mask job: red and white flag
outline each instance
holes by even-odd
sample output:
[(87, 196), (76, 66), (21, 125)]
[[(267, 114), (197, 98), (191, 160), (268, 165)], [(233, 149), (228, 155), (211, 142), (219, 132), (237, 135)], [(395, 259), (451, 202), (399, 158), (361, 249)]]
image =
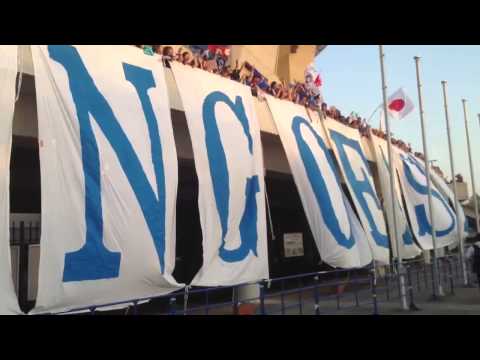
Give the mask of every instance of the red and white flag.
[(216, 50), (220, 50), (223, 56), (229, 57), (230, 55), (230, 45), (208, 45), (208, 49), (211, 55), (216, 55), (214, 54), (218, 51)]
[[(405, 117), (413, 111), (415, 107), (411, 99), (407, 95), (401, 87), (387, 99), (387, 106), (389, 117), (399, 120)], [(381, 104), (380, 125), (380, 129), (384, 129), (384, 121), (383, 104)]]
[(313, 64), (311, 64), (306, 68), (305, 73), (305, 79), (306, 87), (310, 90), (316, 95), (320, 95), (320, 88), (322, 85), (322, 80), (319, 73), (318, 73)]
[(415, 107), (411, 99), (407, 95), (401, 87), (393, 94), (388, 98), (387, 109), (388, 107), (389, 114), (392, 118), (400, 120), (412, 112)]

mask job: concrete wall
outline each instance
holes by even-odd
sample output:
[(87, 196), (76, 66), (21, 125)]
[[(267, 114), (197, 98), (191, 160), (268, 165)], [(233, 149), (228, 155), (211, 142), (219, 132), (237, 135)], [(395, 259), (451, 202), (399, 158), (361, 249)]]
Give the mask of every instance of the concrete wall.
[(304, 82), (305, 78), (304, 76), (304, 72), (307, 66), (312, 63), (315, 57), (316, 45), (299, 45), (295, 53), (291, 53), (289, 59), (289, 81), (293, 82), (294, 81), (300, 82)]
[(269, 81), (279, 80), (277, 73), (277, 62), (279, 47), (279, 45), (233, 45), (231, 51), (231, 63), (234, 64), (236, 59), (241, 64), (246, 61), (253, 65), (265, 76), (269, 79)]

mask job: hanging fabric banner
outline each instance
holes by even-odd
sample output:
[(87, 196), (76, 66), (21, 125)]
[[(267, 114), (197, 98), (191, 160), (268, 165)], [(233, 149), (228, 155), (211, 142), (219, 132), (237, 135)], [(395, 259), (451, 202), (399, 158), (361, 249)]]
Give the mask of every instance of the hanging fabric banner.
[[(431, 219), (429, 211), (427, 181), (425, 167), (424, 163), (412, 155), (404, 153), (399, 153), (399, 159), (397, 159), (397, 168), (399, 173), (400, 181), (413, 233), (419, 244), (425, 250), (432, 250), (433, 248)], [(447, 199), (436, 187), (432, 180), (432, 209), (435, 220), (437, 247), (440, 248), (457, 243), (456, 216)]]
[[(446, 182), (431, 166), (430, 171), (432, 182), (440, 194), (446, 199), (448, 204), (455, 214), (455, 210), (454, 195), (453, 190), (448, 186)], [(467, 222), (463, 208), (460, 203), (458, 204), (459, 214), (461, 235), (464, 239), (467, 235), (468, 231)], [(455, 224), (455, 234), (457, 235), (455, 238), (456, 242), (449, 245), (450, 246), (454, 246), (458, 245), (458, 239), (457, 230)], [(423, 168), (425, 168), (425, 163), (422, 159), (416, 158)], [(455, 215), (455, 220), (457, 219)]]
[(9, 195), (10, 189), (10, 165), (12, 138), (12, 128), (15, 100), (15, 85), (17, 73), (17, 59), (18, 45), (0, 45), (0, 315), (15, 314), (21, 313), (15, 292), (12, 276), (10, 248), (10, 235), (9, 231), (10, 203)]
[[(387, 222), (389, 226), (389, 233), (391, 241), (391, 249), (393, 257), (397, 258), (396, 234), (393, 225), (392, 199), (390, 188), (390, 175), (388, 159), (388, 145), (386, 141), (372, 134), (370, 138), (371, 143), (371, 147), (374, 151), (378, 173), (385, 212), (387, 216)], [(413, 236), (408, 224), (404, 208), (402, 202), (401, 194), (398, 181), (397, 171), (394, 167), (394, 176), (395, 206), (396, 222), (401, 240), (399, 244), (399, 248), (402, 259), (409, 259), (414, 258), (422, 253), (421, 249), (415, 244)], [(392, 146), (392, 157), (397, 158), (399, 150)], [(397, 163), (394, 159), (393, 164)]]
[(267, 96), (267, 101), (288, 159), (289, 164), (315, 241), (321, 258), (326, 263), (334, 267), (345, 268), (363, 267), (373, 261), (366, 235), (341, 187), (339, 177), (332, 155), (327, 147), (327, 142), (323, 130), (318, 123), (308, 121), (309, 117), (305, 108), (294, 103)]
[[(431, 166), (430, 170), (432, 181), (437, 188), (442, 194), (445, 197), (449, 200), (449, 204), (455, 213), (455, 197), (452, 189), (447, 185), (446, 181), (435, 172)], [(459, 216), (460, 224), (461, 236), (464, 240), (468, 234), (468, 225), (466, 217), (464, 212), (463, 207), (459, 202), (458, 204)], [(424, 166), (424, 162), (419, 159), (417, 160)], [(458, 240), (457, 243), (451, 244), (452, 247), (458, 245)]]
[[(436, 173), (432, 167), (431, 167), (430, 171), (433, 184), (434, 184), (442, 195), (448, 199), (448, 202), (453, 211), (455, 212), (455, 199), (453, 191), (447, 184), (445, 180)], [(458, 206), (459, 214), (458, 218), (460, 225), (460, 235), (464, 240), (468, 235), (468, 223), (462, 205), (458, 202)], [(450, 251), (456, 248), (459, 245), (458, 236), (457, 234), (456, 241), (448, 246), (448, 248)], [(424, 166), (424, 162), (422, 160), (418, 159), (423, 166)], [(455, 229), (456, 233), (459, 230)]]
[(232, 285), (268, 278), (268, 264), (263, 159), (259, 125), (257, 120), (250, 88), (238, 83), (204, 71), (177, 63), (172, 63), (172, 68), (185, 111), (188, 126), (192, 143), (195, 165), (199, 182), (199, 197), (198, 202), (203, 239), (203, 265), (191, 283), (198, 286), (213, 286)]
[[(35, 76), (39, 129), (39, 143), (41, 168), (42, 224), (38, 298), (33, 313), (66, 311), (91, 306), (108, 304), (166, 294), (181, 287), (171, 275), (175, 264), (175, 217), (177, 185), (177, 160), (166, 85), (162, 63), (131, 46), (82, 46), (51, 45), (31, 47)], [(125, 307), (130, 304), (120, 304), (108, 308)]]
[(328, 119), (323, 122), (331, 144), (332, 149), (336, 157), (357, 211), (362, 225), (366, 232), (373, 254), (375, 260), (383, 264), (389, 264), (390, 259), (389, 246), (389, 242), (383, 210), (377, 195), (373, 179), (368, 162), (363, 149), (362, 144), (358, 130), (344, 125), (334, 120)]

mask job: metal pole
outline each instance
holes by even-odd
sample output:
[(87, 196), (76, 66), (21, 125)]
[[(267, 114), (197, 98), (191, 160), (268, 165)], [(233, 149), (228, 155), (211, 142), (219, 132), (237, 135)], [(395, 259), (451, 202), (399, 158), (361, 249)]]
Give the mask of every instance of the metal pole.
[(479, 233), (478, 228), (479, 230), (479, 214), (477, 198), (476, 191), (474, 171), (473, 163), (471, 153), (471, 147), (469, 134), (466, 105), (467, 100), (462, 99), (465, 127), (467, 142), (467, 146), (469, 158), (470, 171), (471, 177), (472, 189), (475, 213), (475, 230), (477, 234)]
[[(383, 110), (387, 135), (388, 151), (388, 157), (390, 178), (391, 213), (393, 216), (393, 237), (395, 240), (395, 244), (397, 256), (397, 267), (400, 285), (400, 295), (402, 307), (404, 310), (408, 310), (407, 298), (406, 294), (404, 274), (402, 263), (402, 258), (400, 250), (400, 242), (402, 238), (399, 234), (397, 223), (397, 218), (395, 202), (394, 179), (394, 168), (392, 152), (391, 136), (387, 104), (387, 89), (385, 77), (384, 62), (384, 57), (383, 46), (379, 44), (379, 50), (381, 70), (383, 103)], [(392, 231), (390, 231), (390, 237), (392, 240)]]
[(445, 115), (448, 141), (450, 161), (451, 172), (453, 188), (455, 208), (457, 224), (457, 231), (460, 250), (460, 259), (462, 266), (462, 276), (464, 285), (468, 285), (467, 272), (465, 260), (464, 248), (464, 244), (462, 234), (462, 230), (460, 226), (460, 219), (458, 197), (455, 174), (455, 167), (453, 153), (453, 149), (451, 137), (451, 131), (449, 115), (448, 111), (447, 92), (447, 82), (442, 80), (441, 85), (442, 83), (444, 101)]
[(437, 250), (435, 220), (433, 214), (433, 208), (431, 190), (431, 182), (430, 169), (427, 146), (424, 115), (422, 98), (421, 85), (419, 66), (420, 57), (416, 56), (414, 58), (416, 66), (416, 70), (418, 94), (420, 116), (421, 124), (423, 145), (426, 175), (427, 180), (428, 202), (430, 220), (432, 232), (433, 254), (432, 274), (433, 276), (433, 299), (436, 300), (438, 295), (442, 294), (441, 286), (438, 281), (438, 273)]
[[(269, 200), (268, 193), (266, 185), (266, 180), (265, 183), (265, 196), (267, 209), (269, 222), (270, 232), (271, 230), (272, 240), (274, 241), (276, 240), (274, 231), (272, 217), (271, 213), (271, 209)], [(265, 172), (266, 174), (266, 171)]]

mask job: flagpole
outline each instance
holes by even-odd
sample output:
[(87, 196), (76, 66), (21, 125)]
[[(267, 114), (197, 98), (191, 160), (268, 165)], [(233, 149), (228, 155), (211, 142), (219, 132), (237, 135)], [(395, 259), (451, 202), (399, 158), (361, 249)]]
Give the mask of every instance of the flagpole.
[(437, 300), (439, 295), (443, 293), (440, 285), (438, 279), (437, 247), (435, 220), (433, 213), (433, 208), (431, 187), (430, 164), (428, 156), (427, 144), (425, 128), (425, 123), (422, 96), (419, 65), (420, 57), (416, 56), (414, 57), (416, 68), (417, 85), (418, 93), (419, 109), (420, 115), (422, 135), (424, 155), (425, 166), (427, 181), (428, 200), (429, 214), (431, 226), (433, 249), (433, 289), (433, 300)]
[[(402, 238), (399, 234), (397, 223), (397, 216), (396, 212), (397, 208), (395, 205), (394, 176), (394, 166), (393, 162), (391, 138), (389, 119), (387, 105), (387, 89), (384, 66), (384, 56), (383, 46), (379, 44), (379, 50), (382, 85), (383, 107), (386, 130), (387, 134), (388, 152), (388, 157), (390, 177), (391, 207), (393, 218), (393, 231), (397, 256), (397, 267), (400, 284), (400, 295), (402, 307), (404, 310), (408, 310), (404, 277), (402, 258), (400, 250), (400, 242)], [(392, 239), (392, 231), (390, 231), (390, 239)]]
[(373, 116), (382, 106), (382, 104), (380, 104), (372, 113), (369, 118), (368, 117), (367, 123), (369, 123)]
[(474, 170), (471, 152), (471, 148), (469, 132), (468, 125), (466, 105), (467, 100), (462, 99), (465, 127), (469, 160), (471, 179), (473, 196), (472, 197), (474, 202), (475, 216), (475, 230), (478, 235), (479, 232), (479, 214), (477, 198), (476, 193)]
[(443, 92), (445, 114), (447, 133), (448, 143), (450, 162), (452, 181), (453, 186), (454, 200), (456, 216), (457, 224), (457, 231), (460, 250), (460, 260), (461, 264), (462, 274), (463, 281), (465, 286), (468, 285), (468, 277), (466, 265), (465, 260), (464, 245), (464, 241), (462, 235), (462, 230), (460, 226), (460, 217), (459, 208), (458, 197), (455, 174), (455, 166), (453, 154), (453, 149), (451, 137), (451, 131), (449, 115), (448, 109), (447, 94), (447, 81), (441, 81)]

